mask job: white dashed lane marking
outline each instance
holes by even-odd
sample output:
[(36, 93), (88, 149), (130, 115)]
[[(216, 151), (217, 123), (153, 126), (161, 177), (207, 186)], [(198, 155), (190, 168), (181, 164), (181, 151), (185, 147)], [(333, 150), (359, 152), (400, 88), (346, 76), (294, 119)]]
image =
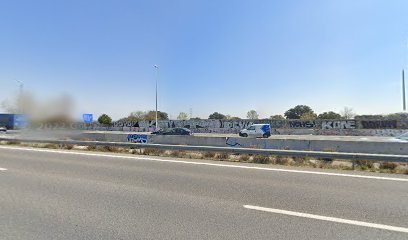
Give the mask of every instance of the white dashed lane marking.
[(339, 218), (311, 214), (307, 213), (297, 212), (285, 210), (269, 208), (262, 207), (249, 205), (244, 205), (243, 207), (247, 209), (255, 210), (260, 211), (272, 213), (292, 216), (319, 220), (353, 225), (373, 228), (385, 230), (406, 233), (408, 233), (408, 228), (392, 226), (388, 225), (373, 223), (366, 222)]

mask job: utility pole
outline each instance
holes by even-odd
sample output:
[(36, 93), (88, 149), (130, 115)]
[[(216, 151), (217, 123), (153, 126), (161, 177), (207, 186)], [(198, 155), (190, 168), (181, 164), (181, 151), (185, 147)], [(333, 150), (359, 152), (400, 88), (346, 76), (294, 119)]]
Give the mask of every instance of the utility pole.
[(156, 91), (155, 98), (155, 106), (156, 114), (155, 118), (156, 122), (155, 126), (156, 130), (155, 128), (156, 132), (158, 129), (158, 85), (159, 71), (159, 67), (158, 65), (154, 65), (154, 67), (156, 70), (156, 84), (155, 93)]

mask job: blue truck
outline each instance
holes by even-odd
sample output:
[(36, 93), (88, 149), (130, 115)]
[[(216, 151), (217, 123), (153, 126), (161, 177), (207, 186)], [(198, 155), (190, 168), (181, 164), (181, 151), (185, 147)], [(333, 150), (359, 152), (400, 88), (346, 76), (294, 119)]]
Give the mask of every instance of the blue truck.
[(20, 129), (26, 127), (27, 125), (27, 119), (25, 115), (21, 114), (0, 114), (0, 127), (3, 127), (10, 130)]

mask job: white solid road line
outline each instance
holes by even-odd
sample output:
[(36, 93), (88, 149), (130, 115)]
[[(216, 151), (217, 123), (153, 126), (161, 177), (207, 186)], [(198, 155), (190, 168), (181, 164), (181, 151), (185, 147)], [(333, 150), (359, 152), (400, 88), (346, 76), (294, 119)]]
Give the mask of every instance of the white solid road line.
[(386, 180), (393, 181), (408, 182), (408, 178), (402, 178), (384, 177), (364, 175), (347, 174), (337, 173), (323, 172), (300, 170), (284, 169), (264, 167), (247, 166), (239, 165), (220, 164), (216, 163), (200, 162), (195, 162), (179, 160), (162, 159), (132, 156), (128, 156), (108, 154), (91, 153), (79, 152), (74, 152), (43, 149), (28, 148), (8, 147), (0, 146), (0, 149), (7, 149), (25, 151), (29, 151), (42, 152), (63, 154), (74, 155), (78, 155), (100, 157), (104, 157), (115, 158), (139, 160), (150, 161), (163, 162), (185, 164), (200, 165), (222, 167), (233, 168), (248, 169), (270, 171), (283, 172), (294, 173), (309, 174), (331, 176), (345, 177), (349, 177), (367, 179)]
[(385, 230), (393, 231), (397, 232), (408, 233), (408, 228), (398, 227), (387, 225), (372, 223), (346, 219), (331, 217), (324, 216), (311, 214), (298, 212), (284, 210), (269, 208), (262, 207), (249, 205), (245, 205), (242, 207), (249, 209), (255, 210), (286, 215), (300, 217), (320, 220), (325, 221), (340, 223), (367, 227)]
[(0, 171), (6, 171), (8, 169), (4, 168), (0, 168)]

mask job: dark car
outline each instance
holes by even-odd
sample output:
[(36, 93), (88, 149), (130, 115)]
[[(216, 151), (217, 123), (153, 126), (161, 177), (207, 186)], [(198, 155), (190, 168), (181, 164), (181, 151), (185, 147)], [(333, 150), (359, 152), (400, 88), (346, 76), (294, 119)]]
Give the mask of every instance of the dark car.
[(161, 130), (153, 132), (152, 133), (152, 134), (161, 135), (192, 135), (192, 131), (186, 128), (171, 128), (169, 129)]

